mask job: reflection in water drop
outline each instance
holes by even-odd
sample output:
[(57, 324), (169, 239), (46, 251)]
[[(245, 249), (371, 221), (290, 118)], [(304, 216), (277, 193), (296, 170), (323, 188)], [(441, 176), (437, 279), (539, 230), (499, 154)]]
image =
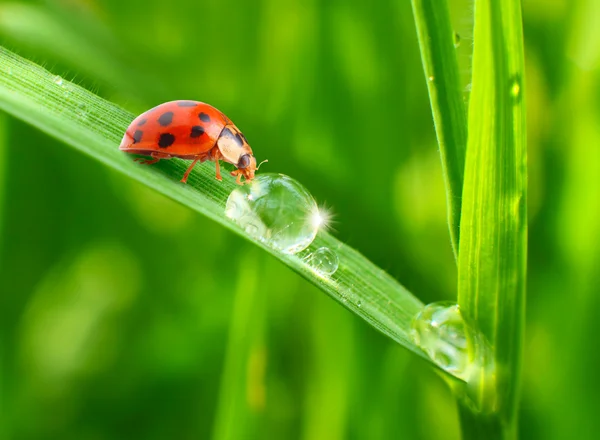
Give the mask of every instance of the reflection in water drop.
[(513, 99), (514, 100), (518, 100), (520, 96), (521, 90), (520, 81), (516, 77), (511, 83), (511, 85), (510, 92)]
[(495, 400), (493, 396), (493, 386), (495, 379), (495, 369), (492, 351), (483, 334), (471, 323), (465, 320), (457, 304), (449, 302), (439, 302), (427, 305), (413, 318), (411, 334), (412, 339), (439, 367), (456, 377), (463, 380), (466, 384), (461, 391), (467, 399), (467, 403), (479, 411), (487, 411), (495, 406)]
[(461, 38), (459, 34), (455, 32), (454, 35), (454, 47), (457, 48), (459, 47), (461, 42)]
[(429, 76), (428, 79), (431, 83), (432, 82), (436, 79), (435, 78), (432, 74), (432, 76)]
[(285, 253), (294, 254), (303, 250), (312, 243), (322, 223), (322, 219), (315, 201), (311, 195), (300, 183), (289, 177), (281, 174), (268, 173), (258, 176), (250, 182), (237, 188), (229, 195), (226, 205), (225, 214), (243, 228), (250, 235)]
[(245, 225), (244, 230), (250, 235), (256, 237), (257, 237), (262, 234), (261, 233), (262, 228), (260, 228), (256, 225), (248, 221)]
[(57, 76), (54, 77), (54, 83), (60, 86), (64, 85), (63, 84), (63, 80), (62, 77), (61, 77), (57, 75)]
[(329, 276), (333, 275), (337, 271), (339, 264), (339, 260), (337, 254), (330, 249), (326, 247), (321, 247), (314, 252), (309, 255), (306, 259), (308, 264), (312, 267), (318, 272), (324, 275)]

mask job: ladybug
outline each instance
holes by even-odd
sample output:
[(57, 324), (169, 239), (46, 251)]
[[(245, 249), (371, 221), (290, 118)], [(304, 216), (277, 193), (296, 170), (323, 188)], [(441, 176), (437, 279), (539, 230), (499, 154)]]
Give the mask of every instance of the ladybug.
[(237, 176), (236, 183), (241, 184), (242, 175), (248, 181), (252, 180), (257, 169), (256, 160), (246, 138), (230, 119), (217, 109), (208, 104), (196, 101), (178, 100), (162, 104), (147, 111), (134, 119), (127, 129), (118, 149), (129, 153), (149, 156), (153, 159), (135, 159), (143, 164), (152, 164), (164, 159), (177, 158), (193, 160), (181, 180), (184, 184), (196, 163), (211, 160), (216, 163), (216, 179), (222, 181), (219, 160), (223, 160), (236, 166), (236, 170), (231, 172), (231, 176)]

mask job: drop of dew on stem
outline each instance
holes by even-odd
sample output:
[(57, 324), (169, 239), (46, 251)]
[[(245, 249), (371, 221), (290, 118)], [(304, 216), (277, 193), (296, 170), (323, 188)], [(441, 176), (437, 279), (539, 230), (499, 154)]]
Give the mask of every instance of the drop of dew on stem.
[(284, 253), (295, 254), (307, 248), (315, 238), (319, 229), (323, 222), (323, 218), (313, 197), (299, 182), (287, 176), (281, 174), (267, 173), (258, 176), (250, 182), (233, 190), (227, 200), (225, 211), (226, 216), (243, 228), (245, 232)]
[(519, 77), (518, 75), (514, 77), (513, 77), (510, 83), (510, 94), (513, 101), (513, 102), (517, 102), (520, 100), (521, 96), (521, 82)]
[(455, 32), (454, 35), (454, 47), (457, 48), (459, 47), (461, 42), (461, 38), (459, 34)]
[(62, 87), (63, 83), (63, 78), (57, 75), (57, 76), (54, 77), (54, 83)]
[(78, 106), (78, 115), (81, 119), (86, 120), (88, 116), (87, 108), (85, 104), (81, 103), (79, 103)]
[(337, 270), (339, 265), (339, 261), (338, 257), (336, 253), (330, 249), (326, 247), (321, 247), (306, 257), (307, 264), (308, 264), (315, 270), (321, 274), (328, 276), (333, 275)]
[(429, 82), (434, 82), (435, 78), (432, 74), (431, 76), (428, 77)]
[(495, 367), (492, 350), (484, 335), (471, 323), (464, 318), (458, 305), (450, 302), (437, 302), (425, 306), (413, 319), (411, 327), (411, 338), (429, 357), (436, 364), (442, 369), (454, 376), (462, 380), (465, 384), (453, 385), (455, 391), (459, 392), (469, 406), (479, 412), (487, 412), (493, 410), (496, 404), (494, 391), (495, 377)]

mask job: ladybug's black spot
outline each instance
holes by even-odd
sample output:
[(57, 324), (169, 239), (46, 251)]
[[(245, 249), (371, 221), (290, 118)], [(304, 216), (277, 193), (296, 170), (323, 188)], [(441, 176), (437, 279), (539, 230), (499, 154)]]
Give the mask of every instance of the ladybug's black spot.
[(147, 121), (147, 119), (143, 118), (145, 119), (140, 120), (137, 125), (138, 126), (143, 126)]
[(139, 143), (141, 140), (143, 135), (143, 131), (139, 130), (136, 130), (133, 136), (133, 143)]
[(175, 136), (172, 134), (168, 133), (164, 133), (160, 135), (158, 143), (159, 147), (164, 148), (171, 146), (175, 141)]
[(244, 144), (244, 141), (240, 133), (238, 131), (235, 136), (238, 144), (241, 146), (245, 145)]
[(167, 126), (171, 124), (173, 119), (174, 113), (170, 111), (161, 115), (158, 119), (159, 124), (162, 126)]
[(199, 119), (204, 122), (210, 122), (210, 116), (207, 114), (203, 112), (199, 114)]
[(205, 131), (203, 127), (201, 126), (193, 126), (191, 130), (190, 136), (191, 138), (195, 138), (199, 137), (205, 133)]
[(192, 101), (178, 101), (177, 104), (177, 106), (182, 107), (194, 107), (198, 105), (198, 102)]
[(219, 137), (227, 137), (232, 138), (234, 137), (233, 134), (229, 128), (224, 128), (221, 133)]

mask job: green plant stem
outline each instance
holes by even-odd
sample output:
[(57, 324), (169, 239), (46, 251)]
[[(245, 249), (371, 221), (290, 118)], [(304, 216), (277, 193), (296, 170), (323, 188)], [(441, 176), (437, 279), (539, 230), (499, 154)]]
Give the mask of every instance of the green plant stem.
[(469, 135), (467, 151), (461, 222), (461, 238), (459, 252), (459, 287), (458, 301), (464, 314), (474, 320), (491, 345), (495, 362), (495, 372), (484, 379), (486, 389), (485, 404), (488, 415), (474, 413), (466, 406), (461, 407), (462, 420), (469, 423), (462, 427), (466, 438), (513, 438), (515, 434), (516, 414), (519, 392), (524, 316), (526, 265), (526, 143), (525, 131), (523, 38), (519, 0), (477, 0), (475, 4), (475, 22), (472, 90), (469, 112)]
[(455, 255), (458, 259), (459, 238), (460, 234), (461, 199), (464, 177), (465, 153), (467, 138), (467, 120), (455, 47), (455, 33), (451, 24), (448, 6), (446, 0), (412, 0), (413, 11), (424, 70), (441, 157), (446, 190), (450, 233), (452, 245)]

